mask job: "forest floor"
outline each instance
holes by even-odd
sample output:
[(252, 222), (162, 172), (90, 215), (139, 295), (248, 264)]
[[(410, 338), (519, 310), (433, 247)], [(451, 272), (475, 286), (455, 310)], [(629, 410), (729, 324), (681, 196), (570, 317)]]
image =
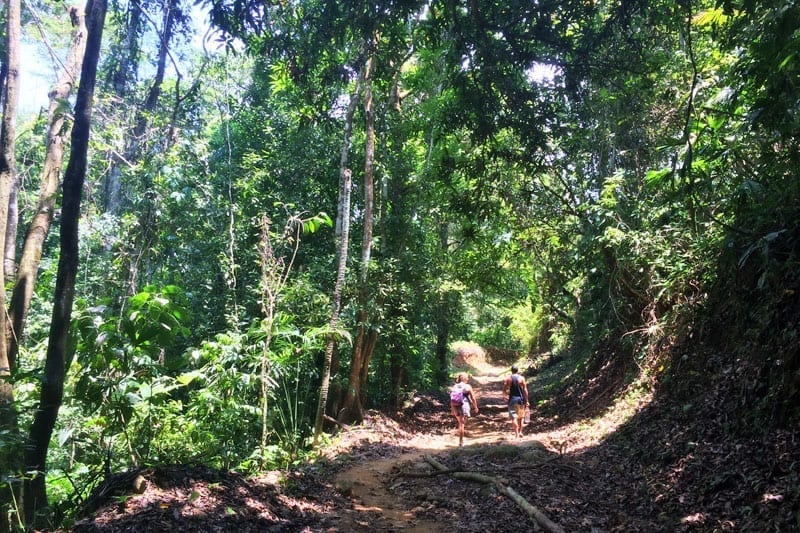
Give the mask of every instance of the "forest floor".
[[(717, 419), (697, 422), (684, 406), (657, 406), (647, 387), (627, 383), (622, 391), (601, 385), (581, 391), (581, 402), (541, 399), (521, 439), (515, 439), (500, 390), (508, 369), (477, 361), (470, 369), (481, 412), (468, 421), (465, 445), (460, 448), (445, 392), (415, 394), (398, 414), (369, 413), (363, 424), (340, 432), (318, 461), (290, 471), (253, 478), (199, 467), (178, 466), (118, 475), (88, 515), (74, 524), (73, 531), (157, 531), (416, 532), (510, 532), (552, 530), (596, 532), (711, 531), (790, 531), (800, 529), (800, 455), (796, 431), (775, 431), (757, 438), (725, 439)], [(533, 399), (571, 372), (568, 361), (542, 369), (527, 379)], [(437, 472), (435, 465), (443, 465), (447, 472)]]

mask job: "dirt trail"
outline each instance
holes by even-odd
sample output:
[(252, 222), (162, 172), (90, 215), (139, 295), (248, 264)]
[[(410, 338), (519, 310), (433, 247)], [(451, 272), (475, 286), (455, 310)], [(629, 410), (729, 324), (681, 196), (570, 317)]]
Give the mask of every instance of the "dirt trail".
[[(401, 442), (402, 453), (390, 457), (365, 460), (338, 474), (336, 478), (336, 486), (351, 498), (353, 508), (344, 511), (335, 522), (337, 531), (392, 531), (427, 532), (432, 533), (452, 529), (452, 524), (419, 517), (422, 506), (407, 503), (404, 499), (391, 492), (393, 474), (400, 470), (425, 471), (424, 456), (431, 453), (434, 457), (451, 452), (458, 447), (455, 420), (447, 412), (447, 425), (438, 432), (416, 433)], [(471, 376), (470, 382), (475, 390), (480, 413), (468, 420), (464, 448), (502, 443), (524, 446), (542, 446), (530, 435), (525, 435), (520, 439), (514, 439), (502, 394), (502, 386), (507, 370), (484, 364), (475, 369), (476, 375)], [(422, 500), (439, 497), (439, 495), (421, 494), (415, 499)]]
[[(728, 412), (715, 416), (719, 398), (712, 393), (703, 406), (654, 398), (653, 391), (638, 381), (614, 390), (612, 380), (593, 378), (577, 388), (567, 381), (576, 368), (575, 361), (564, 359), (528, 371), (528, 388), (536, 407), (522, 439), (514, 439), (500, 390), (508, 369), (473, 364), (473, 383), (481, 413), (468, 421), (465, 445), (459, 448), (455, 422), (449, 412), (448, 397), (440, 391), (415, 393), (396, 413), (368, 412), (363, 424), (343, 431), (320, 451), (319, 460), (293, 469), (250, 478), (231, 471), (188, 465), (142, 469), (118, 473), (102, 483), (83, 505), (84, 510), (69, 532), (181, 531), (300, 532), (308, 533), (411, 532), (515, 533), (538, 530), (543, 521), (529, 507), (533, 506), (564, 531), (594, 533), (598, 531), (636, 533), (706, 531), (793, 531), (797, 529), (798, 431), (775, 431), (766, 436), (732, 438), (727, 431)], [(433, 475), (434, 467), (424, 460), (428, 453), (453, 474)], [(145, 477), (145, 490), (132, 492), (132, 476)]]

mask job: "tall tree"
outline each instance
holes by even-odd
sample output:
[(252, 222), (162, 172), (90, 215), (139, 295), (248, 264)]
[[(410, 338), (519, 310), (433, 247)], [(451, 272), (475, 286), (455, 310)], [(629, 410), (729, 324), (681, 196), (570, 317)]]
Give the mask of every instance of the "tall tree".
[(96, 81), (97, 68), (107, 7), (107, 0), (89, 0), (86, 8), (87, 41), (75, 107), (75, 117), (71, 135), (70, 158), (64, 175), (60, 240), (60, 255), (57, 272), (53, 311), (39, 404), (30, 428), (24, 456), (26, 472), (33, 473), (25, 482), (23, 500), (26, 523), (34, 524), (41, 518), (39, 512), (48, 506), (45, 479), (47, 468), (47, 454), (53, 430), (62, 401), (67, 368), (71, 360), (71, 354), (68, 347), (69, 330), (75, 291), (75, 284), (79, 260), (79, 225), (82, 195), (87, 166), (93, 100)]
[[(119, 216), (125, 211), (124, 167), (140, 164), (140, 157), (152, 138), (148, 133), (160, 103), (167, 67), (172, 55), (176, 37), (188, 28), (188, 15), (183, 11), (182, 0), (169, 0), (153, 3), (134, 0), (129, 3), (112, 48), (116, 51), (110, 57), (109, 83), (113, 90), (118, 109), (130, 109), (135, 91), (135, 83), (139, 78), (142, 56), (143, 42), (147, 43), (149, 33), (145, 30), (149, 25), (155, 34), (153, 39), (157, 46), (155, 53), (155, 70), (144, 100), (136, 105), (132, 113), (134, 123), (123, 126), (132, 130), (125, 135), (123, 144), (113, 158), (113, 164), (106, 175), (104, 200), (106, 212)], [(164, 147), (168, 146), (169, 136), (165, 135), (160, 138), (165, 142)], [(128, 193), (129, 200), (136, 197), (136, 192), (132, 190)], [(160, 14), (160, 23), (152, 20)], [(136, 271), (131, 273), (135, 285)], [(146, 182), (139, 186), (147, 189)], [(152, 17), (148, 11), (156, 11)]]
[(340, 421), (347, 422), (359, 421), (363, 419), (363, 395), (365, 391), (366, 375), (377, 340), (378, 332), (369, 322), (369, 270), (371, 258), (374, 218), (375, 117), (372, 89), (375, 63), (375, 40), (368, 48), (363, 77), (364, 86), (365, 140), (364, 173), (364, 200), (363, 231), (360, 268), (357, 293), (357, 329), (350, 364), (350, 372), (343, 406), (339, 417)]
[[(16, 127), (19, 92), (20, 45), (21, 23), (21, 8), (19, 0), (6, 1), (6, 51), (2, 100), (3, 118), (0, 127), (0, 245), (0, 251), (5, 252), (5, 243), (8, 238), (9, 202), (14, 183), (17, 179), (16, 164)], [(3, 287), (0, 291), (0, 431), (8, 435), (16, 435), (17, 423), (12, 376), (17, 362), (8, 353), (8, 319), (5, 312), (6, 300), (5, 296), (6, 262), (0, 261), (0, 279), (3, 283)], [(9, 527), (10, 507), (13, 489), (4, 484), (0, 492), (0, 531), (6, 531)], [(0, 468), (7, 473), (17, 471), (19, 461), (14, 449), (8, 446), (0, 454)]]
[[(143, 104), (137, 108), (135, 123), (132, 133), (127, 139), (124, 160), (129, 162), (137, 160), (145, 144), (147, 131), (152, 121), (161, 97), (168, 58), (177, 26), (184, 21), (179, 8), (181, 0), (168, 0), (164, 5), (161, 26), (158, 31), (159, 42), (155, 73)], [(155, 229), (155, 224), (153, 218), (156, 208), (148, 203), (141, 206), (139, 213), (140, 220), (139, 225), (140, 231), (136, 236), (136, 243), (128, 266), (127, 279), (127, 290), (129, 296), (136, 293), (139, 282), (139, 270), (142, 259), (148, 260), (148, 252), (152, 247)], [(152, 185), (149, 172), (143, 172), (142, 197), (147, 198), (151, 195)]]
[(337, 348), (336, 330), (339, 324), (342, 300), (342, 295), (346, 274), (349, 243), (352, 182), (352, 172), (349, 166), (354, 114), (359, 101), (365, 69), (362, 69), (356, 81), (345, 115), (344, 130), (339, 165), (340, 176), (335, 227), (336, 261), (337, 273), (334, 284), (328, 336), (325, 349), (318, 402), (314, 423), (314, 442), (318, 443), (323, 430), (323, 423), (328, 400), (334, 353)]
[[(122, 35), (115, 39), (111, 47), (114, 52), (108, 56), (112, 66), (109, 71), (109, 82), (116, 98), (119, 103), (127, 102), (137, 80), (141, 51), (141, 40), (145, 19), (142, 3), (138, 0), (134, 0), (127, 3), (127, 8), (118, 27)], [(113, 214), (119, 214), (122, 209), (122, 164), (128, 162), (126, 150), (124, 150), (120, 161), (116, 161), (110, 169), (105, 178), (105, 192), (104, 199), (106, 211)]]
[(29, 226), (19, 262), (17, 277), (9, 307), (9, 317), (11, 329), (8, 348), (10, 361), (16, 359), (35, 287), (44, 244), (50, 230), (55, 210), (63, 159), (63, 147), (68, 131), (66, 121), (68, 112), (65, 105), (77, 83), (86, 45), (86, 27), (84, 14), (77, 6), (69, 7), (68, 14), (75, 29), (72, 44), (60, 77), (49, 93), (48, 125), (45, 156), (41, 180), (38, 205)]
[[(13, 256), (13, 244), (16, 233), (17, 212), (16, 205), (17, 176), (16, 155), (16, 128), (19, 94), (20, 49), (21, 25), (21, 5), (17, 0), (13, 0), (7, 3), (6, 16), (6, 48), (4, 90), (2, 96), (3, 110), (2, 131), (0, 131), (0, 206), (0, 210), (2, 238), (3, 268), (1, 280), (5, 281), (13, 275), (14, 260)], [(0, 321), (0, 327), (5, 325), (5, 318)], [(12, 252), (9, 260), (9, 247)], [(1, 300), (0, 304), (4, 304), (5, 300)]]

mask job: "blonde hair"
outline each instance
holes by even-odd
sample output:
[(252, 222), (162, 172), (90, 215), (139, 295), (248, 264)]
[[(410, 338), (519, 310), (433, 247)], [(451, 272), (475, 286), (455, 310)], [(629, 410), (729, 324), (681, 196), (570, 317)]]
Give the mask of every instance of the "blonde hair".
[(457, 375), (456, 379), (456, 383), (463, 381), (464, 383), (468, 382), (469, 378), (468, 374), (465, 372), (461, 372)]

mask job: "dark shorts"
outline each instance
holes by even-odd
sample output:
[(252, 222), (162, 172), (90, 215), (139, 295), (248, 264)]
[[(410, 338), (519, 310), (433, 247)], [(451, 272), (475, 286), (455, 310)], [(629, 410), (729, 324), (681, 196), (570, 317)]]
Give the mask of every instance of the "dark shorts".
[(523, 416), (524, 406), (523, 404), (524, 402), (523, 398), (517, 397), (511, 397), (508, 404), (509, 415), (512, 420)]

